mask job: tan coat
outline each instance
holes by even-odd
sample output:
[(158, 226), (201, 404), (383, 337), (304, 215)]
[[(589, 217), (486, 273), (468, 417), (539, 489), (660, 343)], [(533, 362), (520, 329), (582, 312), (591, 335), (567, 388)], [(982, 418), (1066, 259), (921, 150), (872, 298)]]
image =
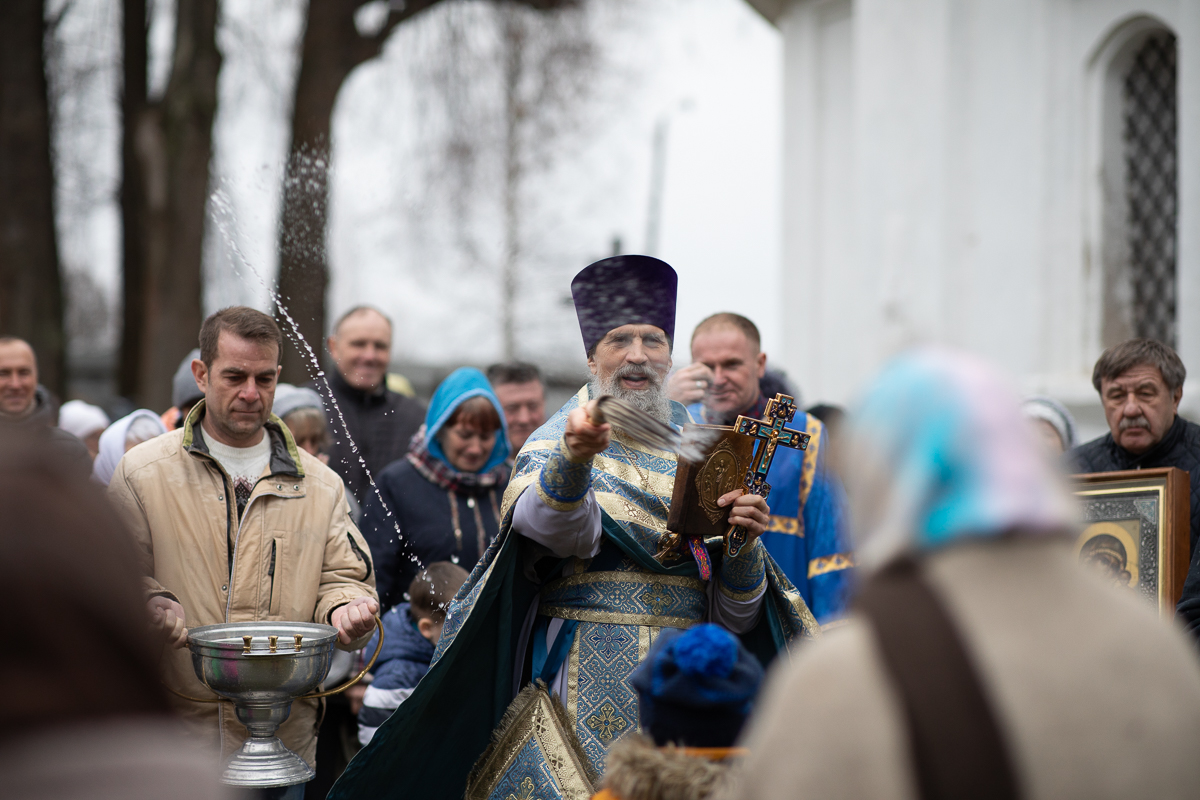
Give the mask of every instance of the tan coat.
[[(943, 599), (979, 669), (1014, 759), (1026, 800), (1074, 798), (1192, 798), (1200, 789), (1200, 661), (1180, 630), (1157, 619), (1151, 606), (1129, 592), (1105, 586), (1075, 564), (1068, 541), (1027, 539), (961, 544), (924, 560), (931, 585)], [(917, 797), (902, 708), (879, 656), (872, 631), (865, 622), (852, 618), (844, 627), (831, 631), (772, 674), (746, 739), (751, 754), (738, 774), (741, 785), (727, 796), (741, 800), (801, 798), (872, 798), (876, 800), (912, 800)]]
[[(225, 622), (275, 620), (329, 623), (332, 610), (359, 596), (375, 597), (373, 569), (368, 547), (351, 520), (341, 478), (317, 459), (297, 448), (287, 428), (273, 414), (266, 427), (272, 443), (271, 461), (253, 490), (239, 526), (231, 480), (209, 453), (199, 432), (204, 402), (196, 405), (181, 428), (132, 448), (119, 463), (107, 494), (134, 532), (143, 555), (149, 594), (169, 595), (183, 605), (188, 628)], [(228, 703), (204, 704), (177, 700), (178, 709), (195, 728), (219, 743), (225, 756), (236, 750), (248, 735)], [(278, 733), (284, 744), (314, 766), (320, 701), (297, 701)], [(188, 649), (183, 648), (164, 658), (167, 685), (194, 698), (213, 696), (195, 677)], [(232, 570), (229, 565), (229, 542), (233, 548)]]

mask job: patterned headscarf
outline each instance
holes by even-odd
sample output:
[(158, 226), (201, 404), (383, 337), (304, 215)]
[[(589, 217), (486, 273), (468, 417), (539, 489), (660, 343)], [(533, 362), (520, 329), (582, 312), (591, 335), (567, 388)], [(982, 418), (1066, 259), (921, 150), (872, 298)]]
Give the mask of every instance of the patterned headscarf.
[(946, 350), (930, 348), (913, 351), (894, 360), (873, 383), (850, 420), (847, 483), (861, 565), (876, 569), (901, 553), (933, 549), (962, 539), (994, 536), (1018, 528), (1025, 532), (1056, 533), (1071, 529), (1078, 515), (1059, 474), (1043, 455), (1013, 393), (995, 370), (976, 358)]
[[(501, 406), (484, 374), (479, 369), (463, 367), (456, 370), (439, 385), (430, 401), (425, 423), (413, 437), (407, 459), (426, 479), (441, 487), (467, 493), (483, 492), (507, 481), (508, 469), (505, 463), (510, 451), (508, 442), (507, 423)], [(473, 397), (485, 397), (496, 410), (501, 422), (489, 459), (477, 473), (460, 472), (451, 465), (438, 439), (439, 433), (459, 406)]]

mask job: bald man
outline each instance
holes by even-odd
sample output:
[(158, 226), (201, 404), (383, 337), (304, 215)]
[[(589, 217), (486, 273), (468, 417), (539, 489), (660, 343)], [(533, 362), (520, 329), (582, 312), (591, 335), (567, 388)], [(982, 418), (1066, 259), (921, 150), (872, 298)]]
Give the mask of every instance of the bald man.
[(0, 417), (10, 423), (21, 422), (33, 425), (55, 425), (57, 411), (47, 391), (38, 385), (38, 374), (35, 354), (31, 346), (23, 340), (15, 337), (0, 338)]
[[(322, 394), (329, 426), (334, 442), (330, 450), (329, 466), (343, 478), (347, 489), (361, 505), (371, 490), (367, 470), (375, 476), (391, 462), (404, 456), (408, 449), (410, 440), (424, 421), (425, 406), (421, 401), (388, 390), (386, 382), (392, 339), (392, 321), (377, 309), (367, 306), (357, 306), (344, 313), (337, 321), (327, 341), (327, 347), (336, 367), (328, 376), (329, 389), (320, 381), (310, 384)], [(358, 450), (357, 454), (345, 435), (342, 418)], [(330, 389), (337, 404), (336, 410), (328, 402)]]
[(58, 405), (48, 390), (38, 384), (38, 373), (36, 355), (31, 345), (18, 337), (0, 337), (0, 437), (5, 428), (22, 428), (38, 436), (45, 436), (50, 446), (55, 449), (64, 460), (83, 475), (89, 474), (91, 469), (91, 457), (82, 441), (70, 434), (57, 428)]

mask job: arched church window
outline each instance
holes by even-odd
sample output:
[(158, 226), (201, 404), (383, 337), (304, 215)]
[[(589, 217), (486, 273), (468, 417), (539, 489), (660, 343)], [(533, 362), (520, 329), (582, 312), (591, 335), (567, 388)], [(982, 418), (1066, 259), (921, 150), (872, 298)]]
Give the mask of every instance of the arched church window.
[(1129, 293), (1129, 319), (1135, 336), (1151, 338), (1174, 346), (1176, 334), (1177, 188), (1177, 60), (1176, 37), (1168, 31), (1159, 31), (1147, 36), (1136, 50), (1124, 78), (1122, 90), (1123, 149)]

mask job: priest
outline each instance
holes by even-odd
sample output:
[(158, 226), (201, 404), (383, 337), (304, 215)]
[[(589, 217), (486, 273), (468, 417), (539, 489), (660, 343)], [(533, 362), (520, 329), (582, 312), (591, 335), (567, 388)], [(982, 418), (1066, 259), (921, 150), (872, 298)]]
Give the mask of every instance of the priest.
[[(819, 635), (819, 627), (801, 596), (757, 540), (770, 520), (765, 499), (732, 491), (720, 500), (731, 508), (730, 521), (746, 528), (750, 544), (729, 559), (719, 538), (708, 543), (705, 581), (691, 549), (669, 547), (665, 528), (676, 467), (674, 454), (647, 448), (612, 426), (594, 422), (594, 398), (610, 393), (677, 427), (690, 420), (684, 407), (667, 399), (662, 383), (670, 369), (678, 276), (665, 262), (642, 256), (619, 256), (592, 264), (573, 279), (572, 290), (592, 380), (526, 442), (503, 500), (501, 532), (452, 603), (431, 671), (352, 763), (329, 797), (381, 797), (462, 798), (472, 766), (471, 797), (578, 797), (595, 783), (612, 743), (639, 727), (637, 701), (628, 679), (660, 631), (710, 621), (731, 629), (764, 664), (799, 638)], [(556, 699), (556, 715), (538, 724), (522, 726), (523, 687), (547, 685)], [(564, 734), (550, 743), (544, 730), (560, 725)]]

